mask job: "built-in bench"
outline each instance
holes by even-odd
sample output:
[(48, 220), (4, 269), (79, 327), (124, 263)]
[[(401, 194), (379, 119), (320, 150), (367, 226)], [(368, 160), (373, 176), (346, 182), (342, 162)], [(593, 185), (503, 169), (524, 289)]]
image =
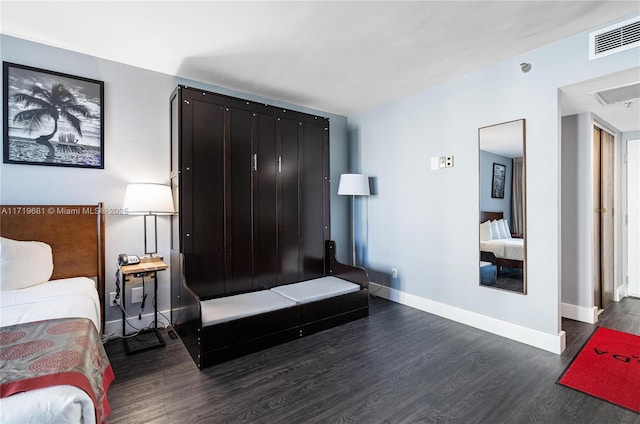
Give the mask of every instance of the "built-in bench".
[(360, 290), (361, 286), (336, 277), (328, 276), (302, 282), (285, 285), (270, 289), (240, 294), (203, 301), (201, 303), (202, 325), (205, 327), (246, 317), (275, 311), (350, 293)]
[(201, 300), (184, 284), (185, 291), (193, 298), (183, 306), (188, 309), (183, 315), (191, 319), (173, 323), (197, 365), (201, 368), (319, 331), (369, 315), (368, 277), (364, 269), (341, 264), (335, 259), (335, 242), (327, 241), (325, 256), (326, 276), (301, 282), (279, 286), (268, 289), (205, 300)]

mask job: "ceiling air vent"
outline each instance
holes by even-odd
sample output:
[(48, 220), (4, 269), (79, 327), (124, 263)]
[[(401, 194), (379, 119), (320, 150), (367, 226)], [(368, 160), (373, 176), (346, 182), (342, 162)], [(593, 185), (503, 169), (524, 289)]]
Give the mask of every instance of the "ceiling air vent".
[(608, 105), (621, 103), (625, 103), (640, 99), (640, 82), (627, 85), (608, 89), (593, 93), (597, 100), (604, 105)]
[(590, 33), (589, 38), (589, 59), (592, 60), (640, 46), (640, 16), (633, 18), (625, 21)]

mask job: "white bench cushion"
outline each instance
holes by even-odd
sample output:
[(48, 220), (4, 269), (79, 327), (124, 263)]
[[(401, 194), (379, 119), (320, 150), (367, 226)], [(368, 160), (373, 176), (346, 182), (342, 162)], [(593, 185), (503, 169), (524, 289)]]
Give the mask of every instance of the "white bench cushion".
[(241, 318), (273, 311), (290, 307), (296, 306), (295, 302), (277, 293), (267, 290), (252, 292), (236, 295), (208, 300), (201, 302), (202, 322), (202, 326), (208, 326)]
[(308, 303), (360, 290), (360, 286), (333, 276), (328, 276), (297, 283), (280, 286), (271, 289), (271, 291), (278, 293), (300, 304)]

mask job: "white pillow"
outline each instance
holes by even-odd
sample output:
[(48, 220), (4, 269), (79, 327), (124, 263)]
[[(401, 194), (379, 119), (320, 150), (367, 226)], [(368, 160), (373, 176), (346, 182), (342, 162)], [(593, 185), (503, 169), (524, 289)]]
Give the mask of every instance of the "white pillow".
[(492, 239), (491, 236), (491, 230), (490, 221), (487, 221), (481, 224), (480, 225), (480, 241), (488, 241)]
[(497, 221), (497, 224), (500, 236), (500, 239), (508, 239), (508, 231), (505, 226), (504, 219), (501, 219)]
[(510, 226), (509, 228), (508, 220), (504, 219), (503, 222), (503, 224), (507, 239), (511, 239), (512, 238), (511, 233)]
[(491, 232), (492, 240), (499, 239), (501, 238), (498, 224), (496, 220), (492, 220), (490, 224), (491, 228)]
[(24, 288), (48, 281), (53, 273), (53, 260), (51, 247), (46, 243), (34, 241), (18, 241), (6, 238), (0, 237), (0, 290), (12, 290)]

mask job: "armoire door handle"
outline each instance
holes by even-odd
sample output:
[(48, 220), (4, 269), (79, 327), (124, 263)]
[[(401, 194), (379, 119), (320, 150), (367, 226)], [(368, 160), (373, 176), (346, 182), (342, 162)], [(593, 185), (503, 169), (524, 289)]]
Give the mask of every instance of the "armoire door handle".
[(253, 170), (256, 171), (257, 171), (257, 154), (254, 154), (253, 157)]

